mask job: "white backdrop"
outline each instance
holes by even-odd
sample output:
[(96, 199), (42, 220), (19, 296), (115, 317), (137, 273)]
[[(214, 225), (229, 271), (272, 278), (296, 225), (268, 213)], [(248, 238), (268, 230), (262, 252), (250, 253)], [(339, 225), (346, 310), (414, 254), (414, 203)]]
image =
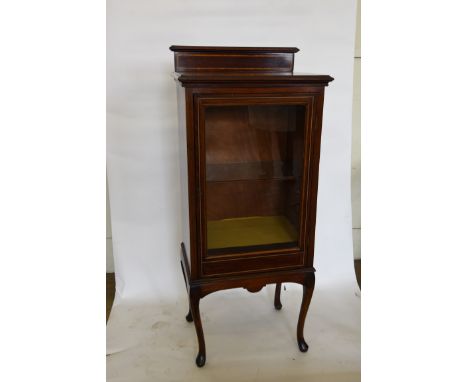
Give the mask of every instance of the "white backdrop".
[[(317, 279), (314, 299), (320, 300), (320, 291), (336, 290), (335, 296), (343, 296), (340, 305), (354, 306), (351, 321), (358, 326), (359, 307), (354, 294), (356, 286), (353, 269), (350, 181), (351, 171), (351, 127), (355, 2), (347, 0), (258, 1), (206, 0), (193, 1), (109, 0), (107, 23), (107, 162), (117, 294), (117, 305), (121, 306), (139, 301), (166, 304), (186, 298), (179, 262), (181, 236), (176, 88), (171, 76), (173, 69), (173, 54), (167, 48), (171, 45), (283, 46), (298, 46), (301, 50), (296, 54), (295, 71), (331, 75), (336, 79), (326, 89), (325, 98), (315, 248)], [(108, 329), (108, 338), (112, 345), (109, 353), (129, 345), (124, 338), (136, 340), (137, 335), (130, 336), (123, 328), (125, 310), (117, 307), (111, 314)], [(208, 343), (207, 354), (210, 363), (210, 348)], [(265, 297), (271, 292), (263, 290)], [(342, 316), (346, 311), (336, 313)]]

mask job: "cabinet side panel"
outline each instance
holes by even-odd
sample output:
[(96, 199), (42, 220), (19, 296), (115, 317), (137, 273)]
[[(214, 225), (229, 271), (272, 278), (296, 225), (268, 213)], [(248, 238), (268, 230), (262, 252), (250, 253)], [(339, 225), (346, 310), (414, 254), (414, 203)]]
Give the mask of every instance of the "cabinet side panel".
[(320, 95), (316, 96), (314, 102), (314, 109), (312, 117), (312, 142), (310, 163), (309, 198), (309, 210), (308, 215), (309, 237), (307, 247), (306, 265), (310, 267), (313, 266), (315, 247), (315, 235), (317, 206), (317, 200), (319, 176), (320, 151), (321, 145), (322, 122), (324, 98), (324, 89), (322, 88)]
[(191, 259), (190, 261), (191, 254), (190, 231), (189, 207), (188, 172), (187, 144), (186, 121), (186, 113), (185, 90), (178, 82), (177, 87), (178, 115), (179, 131), (179, 155), (181, 198), (181, 210), (182, 214), (181, 218), (182, 232), (182, 241), (184, 244), (188, 261), (191, 269)]

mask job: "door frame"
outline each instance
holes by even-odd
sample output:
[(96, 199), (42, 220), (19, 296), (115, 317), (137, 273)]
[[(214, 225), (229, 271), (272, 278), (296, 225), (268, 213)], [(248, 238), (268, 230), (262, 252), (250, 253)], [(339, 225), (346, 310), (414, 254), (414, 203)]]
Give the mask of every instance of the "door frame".
[[(195, 152), (197, 229), (198, 255), (200, 275), (205, 276), (212, 276), (224, 274), (234, 274), (274, 269), (286, 269), (304, 266), (311, 261), (308, 254), (310, 250), (310, 243), (306, 242), (307, 237), (314, 237), (315, 221), (310, 222), (311, 208), (316, 209), (316, 200), (310, 200), (309, 196), (314, 188), (314, 180), (312, 176), (314, 158), (318, 155), (315, 151), (317, 138), (320, 146), (320, 136), (316, 136), (314, 129), (321, 115), (317, 116), (318, 103), (323, 102), (323, 94), (320, 88), (316, 88), (317, 92), (298, 93), (296, 88), (285, 88), (279, 93), (270, 93), (268, 88), (262, 89), (263, 93), (257, 87), (254, 94), (248, 88), (243, 88), (234, 93), (226, 93), (226, 89), (219, 89), (220, 93), (214, 92), (212, 88), (207, 95), (202, 92), (195, 94), (193, 100)], [(211, 106), (229, 106), (231, 105), (301, 105), (305, 107), (304, 146), (303, 179), (301, 187), (300, 226), (299, 238), (297, 247), (236, 252), (225, 254), (207, 256), (206, 240), (207, 236), (206, 221), (206, 172), (205, 149), (205, 108)]]

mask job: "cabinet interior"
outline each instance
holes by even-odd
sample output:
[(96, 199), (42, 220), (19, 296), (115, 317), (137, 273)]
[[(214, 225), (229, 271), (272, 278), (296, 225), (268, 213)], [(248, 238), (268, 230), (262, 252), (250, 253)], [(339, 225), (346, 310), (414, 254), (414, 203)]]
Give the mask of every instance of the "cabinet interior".
[(280, 247), (297, 247), (300, 227), (301, 195), (303, 172), (305, 105), (253, 105), (206, 106), (204, 131), (205, 137), (207, 241), (208, 255)]

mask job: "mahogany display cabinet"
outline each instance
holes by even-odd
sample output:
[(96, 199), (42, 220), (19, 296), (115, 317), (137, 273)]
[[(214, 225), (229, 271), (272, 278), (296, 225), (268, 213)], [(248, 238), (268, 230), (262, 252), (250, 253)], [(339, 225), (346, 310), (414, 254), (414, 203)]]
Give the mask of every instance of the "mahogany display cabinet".
[(268, 284), (276, 284), (274, 303), (276, 309), (281, 309), (280, 295), (281, 283), (291, 282), (303, 285), (303, 296), (297, 326), (297, 340), (300, 351), (305, 352), (309, 349), (303, 337), (303, 327), (315, 284), (314, 253), (314, 241), (324, 89), (333, 78), (327, 75), (306, 75), (293, 73), (295, 48), (262, 48), (171, 46), (170, 50), (174, 52), (180, 138), (183, 241), (181, 245), (181, 266), (189, 297), (189, 312), (185, 319), (195, 324), (199, 347), (196, 363), (200, 368), (206, 361), (205, 343), (199, 308), (199, 300), (212, 292), (233, 288), (244, 288), (251, 292), (258, 292)]

